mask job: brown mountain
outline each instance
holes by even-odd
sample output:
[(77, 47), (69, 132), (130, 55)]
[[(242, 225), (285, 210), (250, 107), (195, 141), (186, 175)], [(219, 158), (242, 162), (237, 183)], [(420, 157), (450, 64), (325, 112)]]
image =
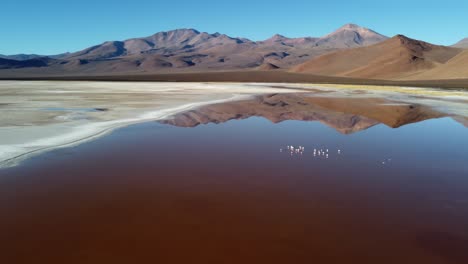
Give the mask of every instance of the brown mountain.
[(42, 57), (46, 57), (44, 56), (43, 56), (35, 54), (23, 54), (5, 55), (1, 55), (0, 53), (0, 58), (3, 59), (17, 60), (20, 61), (34, 59)]
[(45, 57), (49, 58), (56, 59), (62, 58), (68, 55), (68, 53), (62, 53), (64, 54), (51, 55), (47, 55), (29, 54), (24, 54), (4, 55), (0, 55), (0, 58), (5, 59), (15, 60), (22, 61), (34, 59), (45, 58)]
[(71, 54), (66, 58), (95, 59), (99, 59), (123, 56), (137, 54), (153, 54), (170, 55), (174, 53), (185, 53), (206, 50), (219, 46), (241, 44), (253, 44), (255, 43), (247, 39), (233, 38), (217, 33), (213, 34), (203, 33), (193, 29), (179, 29), (171, 31), (165, 32), (160, 32), (148, 37), (131, 39), (123, 41), (111, 41)]
[(321, 55), (342, 49), (366, 46), (376, 44), (389, 38), (366, 28), (353, 24), (348, 24), (335, 31), (322, 37), (310, 37), (290, 38), (277, 34), (266, 40), (257, 42), (258, 46), (255, 48), (255, 52), (262, 54), (264, 61), (278, 66), (284, 69), (290, 68)]
[(468, 38), (465, 38), (461, 40), (460, 41), (453, 45), (452, 46), (452, 47), (461, 48), (468, 48)]
[(46, 69), (36, 69), (27, 71), (37, 75), (43, 74), (80, 74), (135, 73), (156, 73), (177, 72), (258, 69), (262, 70), (276, 68), (288, 69), (320, 55), (344, 48), (369, 45), (384, 40), (386, 37), (367, 29), (354, 25), (347, 25), (321, 38), (308, 37), (296, 38), (288, 38), (277, 34), (268, 40), (255, 42), (245, 38), (236, 38), (218, 33), (211, 34), (191, 29), (181, 29), (164, 32), (160, 32), (148, 37), (130, 39), (122, 41), (110, 41), (76, 52), (62, 56), (56, 61), (51, 61)]
[(290, 38), (277, 34), (270, 38), (258, 43), (269, 45), (280, 45), (292, 47), (326, 48), (331, 49), (342, 49), (366, 46), (378, 43), (389, 38), (367, 28), (359, 26), (355, 24), (346, 24), (335, 31), (320, 38), (307, 37), (297, 38)]
[(343, 50), (320, 56), (296, 67), (291, 71), (303, 73), (311, 73), (320, 75), (382, 79), (395, 79), (408, 78), (412, 76), (435, 68), (445, 63), (463, 51), (460, 49), (435, 45), (429, 43), (408, 38), (402, 35), (398, 35), (381, 43), (365, 47)]
[[(264, 41), (254, 42), (244, 38), (234, 38), (220, 33), (210, 34), (191, 29), (182, 29), (157, 33), (150, 37), (133, 39), (122, 41), (107, 42), (70, 55), (65, 59), (74, 60), (85, 60), (100, 63), (106, 59), (113, 58), (121, 61), (123, 65), (116, 67), (111, 67), (111, 69), (135, 71), (177, 71), (192, 70), (241, 69), (256, 68), (263, 69), (262, 65), (274, 65), (280, 68), (289, 68), (319, 55), (341, 48), (371, 44), (386, 39), (382, 35), (356, 25), (347, 25), (322, 38), (305, 37), (301, 38), (288, 38), (278, 34)], [(99, 70), (99, 66), (93, 68)]]
[(337, 48), (341, 49), (346, 48), (350, 48), (366, 46), (378, 43), (388, 39), (387, 37), (367, 28), (362, 27), (355, 24), (347, 24), (334, 32), (327, 35), (318, 39), (315, 44), (316, 46), (332, 48)]
[(435, 79), (459, 79), (468, 77), (468, 50), (464, 50), (443, 64), (441, 64), (434, 68), (418, 74), (411, 76), (406, 79), (422, 79), (426, 80)]

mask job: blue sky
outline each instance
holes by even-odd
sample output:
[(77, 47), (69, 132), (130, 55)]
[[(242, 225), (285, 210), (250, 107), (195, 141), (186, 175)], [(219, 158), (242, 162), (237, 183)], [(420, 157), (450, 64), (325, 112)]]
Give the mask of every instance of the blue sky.
[(380, 33), (390, 36), (401, 34), (438, 44), (450, 45), (468, 36), (468, 0), (450, 0), (440, 1), (424, 0), (362, 1), (310, 0), (265, 1), (247, 0), (226, 1), (215, 0), (195, 1), (177, 0), (173, 1), (151, 0), (120, 1), (96, 0), (2, 0), (0, 4), (0, 54), (32, 53), (43, 54), (54, 54), (70, 51), (76, 51), (109, 40), (123, 40), (129, 38), (147, 36), (157, 32), (180, 28), (193, 28), (211, 33), (217, 32), (259, 40), (265, 39), (276, 33), (290, 37), (307, 36), (320, 36), (330, 32), (344, 24), (351, 22), (373, 29)]

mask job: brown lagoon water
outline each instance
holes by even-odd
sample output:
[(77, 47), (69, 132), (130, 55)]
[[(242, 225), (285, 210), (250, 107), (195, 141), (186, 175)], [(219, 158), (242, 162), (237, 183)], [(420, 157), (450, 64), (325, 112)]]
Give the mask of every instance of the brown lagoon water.
[[(117, 130), (108, 136), (75, 147), (55, 150), (27, 160), (17, 167), (0, 170), (0, 263), (25, 263), (359, 263), (468, 263), (468, 128), (448, 117), (427, 120), (394, 128), (360, 116), (320, 116), (320, 121), (328, 123), (287, 120), (276, 124), (259, 116), (240, 120), (206, 120), (207, 124), (190, 123), (185, 119), (166, 124), (154, 122), (135, 125)], [(290, 152), (288, 146), (303, 150)]]

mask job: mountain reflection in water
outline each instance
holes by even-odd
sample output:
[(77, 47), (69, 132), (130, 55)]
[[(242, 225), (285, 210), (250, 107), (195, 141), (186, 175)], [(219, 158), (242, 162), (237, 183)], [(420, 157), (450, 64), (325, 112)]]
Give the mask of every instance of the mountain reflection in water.
[[(445, 117), (450, 115), (435, 110), (427, 106), (391, 101), (380, 98), (359, 98), (321, 97), (316, 95), (310, 96), (306, 94), (273, 94), (254, 97), (249, 100), (230, 102), (206, 106), (178, 114), (171, 118), (160, 122), (182, 127), (194, 127), (201, 124), (214, 123), (222, 123), (234, 119), (244, 119), (254, 116), (262, 117), (276, 123), (288, 120), (318, 121), (330, 127), (343, 134), (350, 134), (370, 128), (378, 124), (384, 124), (390, 127), (395, 128), (408, 124), (435, 118)], [(466, 117), (452, 116), (457, 121), (466, 124)]]

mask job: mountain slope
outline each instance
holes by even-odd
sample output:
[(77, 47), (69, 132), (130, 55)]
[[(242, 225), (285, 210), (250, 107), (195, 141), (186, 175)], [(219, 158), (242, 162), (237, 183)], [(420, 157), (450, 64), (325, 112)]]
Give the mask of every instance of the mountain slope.
[(468, 48), (468, 38), (465, 38), (461, 40), (460, 41), (453, 45), (452, 46), (452, 47), (461, 48)]
[(303, 73), (311, 73), (321, 75), (384, 79), (394, 79), (403, 78), (421, 72), (432, 69), (448, 61), (462, 51), (459, 49), (435, 45), (420, 41), (408, 38), (402, 35), (398, 35), (390, 39), (380, 43), (366, 47), (344, 50), (324, 55), (311, 60), (294, 68), (292, 71)]
[(78, 58), (83, 60), (86, 59), (95, 60), (108, 58), (121, 56), (127, 53), (124, 48), (124, 43), (120, 41), (111, 41), (98, 45), (94, 46), (78, 52), (72, 53), (65, 57), (65, 59)]
[(207, 50), (219, 46), (248, 43), (254, 45), (252, 41), (246, 39), (232, 38), (228, 36), (217, 33), (213, 34), (203, 33), (193, 29), (178, 29), (166, 32), (160, 32), (148, 37), (130, 39), (123, 41), (109, 41), (86, 49), (81, 51), (70, 54), (67, 58), (94, 59), (101, 59), (139, 54), (151, 54), (172, 55), (175, 53), (184, 53)]
[(279, 69), (279, 67), (271, 63), (265, 63), (261, 65), (257, 68), (260, 70), (274, 70)]
[(18, 61), (20, 60), (13, 60), (0, 58), (0, 69), (12, 69), (27, 68), (31, 68), (46, 67), (52, 59), (44, 58), (37, 58)]
[(422, 79), (426, 80), (435, 79), (459, 79), (468, 77), (468, 50), (465, 50), (460, 53), (443, 64), (435, 68), (413, 76), (411, 76), (407, 79)]
[(14, 55), (0, 55), (1, 60), (2, 59), (5, 59), (21, 61), (26, 60), (39, 58), (44, 56), (39, 55), (35, 54), (16, 54)]
[(63, 54), (51, 55), (46, 55), (28, 54), (24, 54), (6, 55), (0, 55), (0, 58), (14, 60), (21, 61), (35, 59), (42, 58), (46, 57), (56, 59), (62, 58), (66, 56), (68, 56), (69, 53), (61, 53)]

